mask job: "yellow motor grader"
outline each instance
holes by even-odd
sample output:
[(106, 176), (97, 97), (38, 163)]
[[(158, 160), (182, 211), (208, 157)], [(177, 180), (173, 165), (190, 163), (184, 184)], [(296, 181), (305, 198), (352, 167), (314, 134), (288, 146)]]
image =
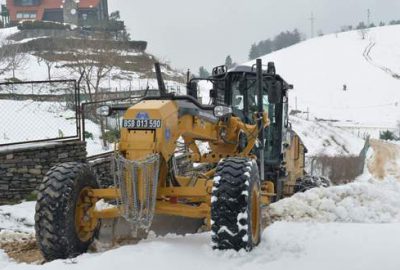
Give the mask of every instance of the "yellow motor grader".
[[(269, 62), (267, 70), (263, 70), (262, 62), (259, 58), (253, 67), (241, 66), (228, 70), (223, 66), (214, 68), (211, 76), (205, 79), (212, 83), (213, 87), (210, 91), (211, 105), (204, 105), (198, 102), (196, 84), (199, 79), (193, 79), (188, 82), (188, 94), (181, 96), (166, 93), (159, 66), (155, 65), (161, 96), (142, 98), (139, 102), (125, 107), (120, 136), (113, 159), (114, 186), (110, 188), (99, 188), (96, 177), (87, 164), (74, 162), (59, 164), (49, 171), (40, 186), (36, 208), (35, 227), (38, 246), (47, 260), (71, 257), (84, 253), (97, 235), (101, 219), (123, 218), (131, 224), (133, 230), (148, 230), (156, 214), (202, 219), (211, 231), (211, 242), (214, 249), (250, 250), (260, 242), (262, 229), (261, 220), (261, 209), (270, 203), (295, 192), (296, 184), (304, 175), (304, 154), (306, 150), (299, 138), (291, 129), (288, 119), (288, 90), (293, 87), (276, 74), (274, 64)], [(178, 144), (183, 142), (186, 147), (188, 158), (194, 163), (208, 164), (208, 170), (189, 176), (179, 175), (174, 168), (175, 152)], [(105, 106), (97, 111), (104, 116), (109, 116), (122, 107)], [(96, 203), (101, 199), (114, 202), (115, 207), (102, 209), (96, 208)], [(199, 143), (208, 143), (208, 152), (200, 152)]]

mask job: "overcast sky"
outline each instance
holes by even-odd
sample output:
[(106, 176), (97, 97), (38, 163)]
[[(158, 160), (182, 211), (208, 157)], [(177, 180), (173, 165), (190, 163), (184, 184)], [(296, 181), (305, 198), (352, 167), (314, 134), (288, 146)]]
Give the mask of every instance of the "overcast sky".
[(297, 28), (306, 35), (310, 36), (310, 23), (309, 18), (313, 11), (315, 18), (315, 32), (321, 30), (325, 33), (335, 31), (343, 25), (350, 24), (354, 25), (367, 18), (367, 9), (371, 9), (371, 20), (375, 22), (400, 19), (400, 0), (204, 0), (198, 1), (173, 0), (109, 0), (110, 11), (119, 9), (134, 39), (145, 40), (149, 42), (148, 51), (156, 55), (163, 60), (168, 60), (175, 67), (184, 69), (189, 67), (197, 72), (199, 66), (205, 66), (209, 71), (212, 66), (224, 63), (225, 58), (229, 53), (236, 63), (246, 61), (250, 46), (253, 42), (272, 37), (281, 31)]

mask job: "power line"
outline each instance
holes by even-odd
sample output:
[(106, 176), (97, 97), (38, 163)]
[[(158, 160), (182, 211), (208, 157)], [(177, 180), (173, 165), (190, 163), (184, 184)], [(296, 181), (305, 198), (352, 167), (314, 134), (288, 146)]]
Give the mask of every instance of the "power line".
[(311, 38), (315, 37), (314, 36), (314, 28), (315, 18), (313, 12), (311, 12), (311, 17), (309, 18), (310, 22), (311, 30)]
[(367, 9), (367, 27), (371, 26), (370, 25), (371, 12), (370, 9)]

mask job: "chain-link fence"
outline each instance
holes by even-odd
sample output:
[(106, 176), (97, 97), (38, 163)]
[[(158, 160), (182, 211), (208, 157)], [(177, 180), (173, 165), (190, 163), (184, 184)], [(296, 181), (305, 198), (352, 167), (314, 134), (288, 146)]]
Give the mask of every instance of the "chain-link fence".
[(79, 105), (79, 91), (75, 80), (60, 80), (56, 81), (46, 81), (14, 82), (0, 83), (0, 145), (6, 145), (55, 140), (60, 140), (79, 139), (81, 133), (80, 128)]

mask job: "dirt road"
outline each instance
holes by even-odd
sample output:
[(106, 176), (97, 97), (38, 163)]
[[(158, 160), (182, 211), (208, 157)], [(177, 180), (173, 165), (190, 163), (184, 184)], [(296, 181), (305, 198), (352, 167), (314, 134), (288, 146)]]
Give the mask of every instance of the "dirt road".
[(375, 178), (382, 179), (386, 177), (394, 177), (400, 181), (400, 145), (395, 144), (381, 141), (379, 140), (371, 139), (370, 143), (374, 153), (371, 159), (368, 164), (368, 168), (370, 172)]

